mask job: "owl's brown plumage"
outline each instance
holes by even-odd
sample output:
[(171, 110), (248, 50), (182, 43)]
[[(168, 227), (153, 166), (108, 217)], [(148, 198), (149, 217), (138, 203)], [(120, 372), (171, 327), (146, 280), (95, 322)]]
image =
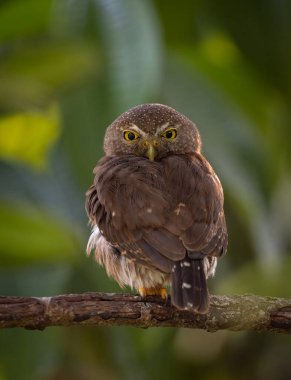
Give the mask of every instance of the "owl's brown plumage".
[(226, 253), (227, 243), (227, 233), (223, 207), (223, 191), (219, 180), (209, 163), (201, 154), (201, 139), (195, 124), (172, 108), (159, 104), (145, 104), (133, 108), (121, 115), (107, 128), (104, 143), (105, 155), (94, 169), (94, 181), (86, 194), (86, 208), (93, 230), (88, 243), (88, 253), (94, 249), (96, 259), (121, 286), (128, 285), (144, 294), (161, 293), (161, 289), (169, 283), (172, 287), (172, 303), (180, 309), (187, 309), (202, 313), (208, 312), (209, 299), (206, 279), (215, 272), (218, 257)]

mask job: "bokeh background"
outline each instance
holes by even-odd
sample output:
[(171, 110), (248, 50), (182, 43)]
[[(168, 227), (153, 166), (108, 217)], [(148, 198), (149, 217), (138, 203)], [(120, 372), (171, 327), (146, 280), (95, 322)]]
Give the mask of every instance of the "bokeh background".
[[(291, 133), (291, 2), (287, 0), (201, 1), (121, 0), (1, 0), (0, 7), (0, 294), (5, 295), (25, 295), (44, 296), (87, 291), (120, 291), (91, 258), (85, 257), (85, 247), (89, 232), (84, 207), (84, 193), (91, 183), (93, 166), (102, 155), (102, 140), (105, 127), (124, 110), (144, 102), (161, 102), (176, 108), (198, 124), (203, 140), (205, 156), (210, 160), (222, 181), (225, 191), (225, 204), (230, 240), (228, 254), (221, 262), (215, 278), (210, 281), (211, 292), (228, 294), (255, 293), (263, 295), (289, 297), (291, 293), (291, 172), (290, 138)], [(17, 329), (0, 331), (0, 379), (44, 380), (143, 379), (250, 379), (291, 379), (291, 337), (269, 333), (231, 332), (207, 333), (203, 331), (178, 329), (76, 328), (50, 328), (42, 332)]]

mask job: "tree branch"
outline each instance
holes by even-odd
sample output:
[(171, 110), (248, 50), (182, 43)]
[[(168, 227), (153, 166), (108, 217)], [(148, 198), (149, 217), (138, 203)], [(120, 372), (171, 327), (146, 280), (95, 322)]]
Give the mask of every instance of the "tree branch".
[(207, 315), (196, 314), (186, 311), (181, 311), (171, 306), (169, 301), (164, 301), (158, 297), (149, 297), (143, 298), (137, 295), (123, 294), (85, 293), (47, 297), (0, 297), (0, 328), (23, 327), (27, 329), (43, 329), (49, 326), (106, 326), (127, 325), (144, 328), (151, 327), (177, 327), (198, 328), (213, 332), (224, 329), (235, 331), (247, 330), (280, 332), (285, 333), (291, 333), (291, 299), (264, 297), (253, 295), (227, 296), (211, 296), (210, 310)]

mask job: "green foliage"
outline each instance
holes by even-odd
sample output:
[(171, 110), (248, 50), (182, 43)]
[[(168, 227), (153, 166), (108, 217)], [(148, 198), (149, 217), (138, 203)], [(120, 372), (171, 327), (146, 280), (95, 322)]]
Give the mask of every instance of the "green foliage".
[(74, 240), (74, 237), (68, 226), (64, 225), (61, 220), (51, 216), (49, 210), (43, 211), (30, 205), (13, 202), (0, 203), (0, 218), (1, 264), (8, 263), (16, 265), (29, 262), (37, 263), (39, 261), (50, 261), (69, 260), (77, 250)]
[[(120, 0), (4, 0), (0, 6), (0, 287), (2, 294), (47, 296), (67, 292), (95, 291), (117, 291), (117, 287), (93, 261), (85, 256), (85, 246), (89, 233), (84, 207), (84, 193), (91, 183), (93, 166), (102, 155), (102, 141), (105, 128), (118, 114), (137, 104), (145, 102), (160, 102), (170, 105), (189, 116), (198, 126), (202, 135), (204, 151), (221, 178), (225, 191), (226, 212), (230, 238), (229, 254), (220, 263), (216, 278), (210, 282), (211, 291), (229, 293), (251, 292), (272, 296), (290, 296), (290, 235), (291, 211), (290, 146), (291, 96), (291, 14), (290, 3), (272, 0), (268, 2), (247, 0), (240, 3), (225, 0), (221, 2), (190, 0), (182, 2)], [(128, 328), (100, 329), (52, 329), (42, 332), (14, 330), (0, 332), (0, 379), (150, 379), (176, 378), (223, 379), (289, 379), (291, 373), (290, 360), (290, 339), (263, 334), (210, 334), (171, 329), (141, 331)]]
[(40, 2), (36, 0), (24, 0), (26, 1), (17, 0), (19, 1), (7, 2), (1, 5), (0, 22), (0, 42), (16, 42), (17, 39), (21, 39), (25, 37), (37, 35), (37, 34), (45, 31), (49, 27), (50, 9), (52, 4), (51, 0), (44, 0)]
[(45, 112), (35, 112), (17, 113), (0, 118), (0, 158), (7, 161), (16, 161), (26, 163), (26, 164), (36, 168), (43, 168), (47, 163), (47, 152), (56, 142), (60, 134), (60, 124), (56, 107), (50, 107), (49, 111)]

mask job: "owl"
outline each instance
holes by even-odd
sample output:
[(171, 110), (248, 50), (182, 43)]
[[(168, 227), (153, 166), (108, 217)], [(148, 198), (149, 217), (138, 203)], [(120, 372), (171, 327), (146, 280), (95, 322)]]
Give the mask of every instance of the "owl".
[(138, 291), (141, 296), (156, 295), (167, 298), (167, 289), (171, 287), (171, 303), (179, 309), (192, 311), (198, 313), (207, 313), (209, 306), (209, 294), (207, 286), (207, 278), (214, 275), (218, 259), (226, 253), (228, 237), (223, 206), (224, 201), (223, 190), (219, 179), (210, 165), (201, 152), (201, 138), (196, 125), (186, 117), (168, 106), (160, 104), (142, 104), (131, 109), (119, 116), (106, 130), (104, 141), (105, 156), (100, 160), (94, 170), (94, 180), (86, 195), (86, 209), (92, 229), (87, 248), (87, 254), (93, 252), (96, 260), (121, 287), (128, 286)]

